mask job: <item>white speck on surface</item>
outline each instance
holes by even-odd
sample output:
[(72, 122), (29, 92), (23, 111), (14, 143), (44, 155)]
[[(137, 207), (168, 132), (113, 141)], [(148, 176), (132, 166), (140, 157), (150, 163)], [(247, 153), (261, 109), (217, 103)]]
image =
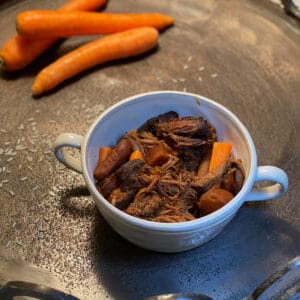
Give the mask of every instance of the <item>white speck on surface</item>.
[(15, 196), (15, 193), (11, 190), (9, 190), (10, 195), (13, 197)]
[(17, 240), (16, 243), (18, 246), (22, 246), (23, 245), (21, 241)]
[(178, 80), (181, 82), (185, 82), (186, 80), (186, 78), (179, 78)]
[(218, 75), (219, 74), (215, 73), (211, 75), (212, 78), (216, 78)]
[(20, 181), (26, 181), (27, 180), (27, 176), (20, 178)]
[(57, 196), (56, 195), (53, 191), (49, 191), (49, 193), (48, 194), (53, 197)]
[(187, 61), (191, 61), (192, 60), (192, 56), (189, 56), (187, 60)]
[(21, 170), (22, 166), (22, 164), (19, 164), (18, 169)]
[(29, 165), (27, 165), (27, 168), (31, 171), (33, 171), (33, 168)]
[(176, 80), (178, 79), (173, 78), (172, 77), (172, 82), (175, 83), (179, 82)]
[(8, 141), (9, 142), (5, 142), (4, 145), (5, 146), (10, 145), (12, 143)]
[(184, 65), (183, 68), (184, 70), (188, 69), (188, 65)]
[(17, 128), (20, 130), (24, 130), (24, 128), (25, 128), (23, 124), (19, 124), (21, 125)]
[(36, 186), (32, 189), (32, 191), (36, 191), (38, 189), (38, 185)]
[(4, 149), (2, 148), (0, 148), (0, 154), (1, 156), (4, 152)]
[(186, 92), (187, 90), (185, 86), (183, 89), (183, 92)]
[(2, 179), (2, 183), (8, 183), (10, 181), (7, 179), (3, 180)]
[(6, 133), (7, 131), (5, 129), (1, 128), (0, 130), (2, 133)]
[(13, 157), (11, 157), (7, 159), (6, 162), (9, 162), (13, 160)]
[(32, 117), (27, 120), (30, 122), (31, 122), (35, 119)]
[(31, 162), (33, 161), (33, 157), (31, 156), (27, 156), (27, 160)]
[(202, 77), (199, 76), (198, 79), (198, 81), (202, 82), (200, 81), (202, 81)]
[(206, 67), (202, 66), (197, 69), (200, 71), (202, 71), (206, 69), (204, 68)]

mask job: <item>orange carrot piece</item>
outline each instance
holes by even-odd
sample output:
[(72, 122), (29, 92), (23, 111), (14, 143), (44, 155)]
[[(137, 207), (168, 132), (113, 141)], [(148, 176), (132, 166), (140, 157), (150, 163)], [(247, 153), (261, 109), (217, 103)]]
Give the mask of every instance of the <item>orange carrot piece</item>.
[(76, 35), (110, 34), (138, 27), (144, 27), (146, 26), (153, 27), (159, 30), (171, 25), (174, 21), (172, 17), (157, 13), (138, 13), (124, 14), (104, 13), (77, 11), (70, 12), (56, 11), (27, 11), (20, 13), (17, 17), (17, 31), (21, 36), (29, 38), (51, 38), (68, 37)]
[[(0, 51), (0, 69), (3, 69), (7, 71), (14, 71), (19, 70), (26, 67), (32, 62), (48, 48), (55, 43), (56, 39), (27, 39), (16, 35), (11, 38), (5, 43)], [(98, 9), (106, 4), (106, 0), (71, 0), (61, 7), (59, 10), (64, 11), (92, 11)]]
[(63, 5), (59, 10), (60, 11), (94, 11), (102, 7), (106, 4), (107, 0), (70, 0), (70, 1)]
[(230, 143), (226, 142), (214, 142), (213, 145), (211, 158), (209, 167), (209, 171), (211, 171), (215, 168), (219, 166), (230, 156), (232, 148), (232, 146)]
[(141, 152), (138, 150), (136, 150), (132, 152), (130, 156), (129, 160), (140, 159), (138, 160), (143, 160), (143, 156)]
[(149, 27), (142, 27), (109, 35), (86, 44), (72, 51), (61, 57), (56, 61), (45, 68), (38, 74), (33, 84), (32, 89), (33, 95), (39, 95), (54, 88), (56, 86), (65, 80), (85, 70), (102, 63), (122, 58), (134, 56), (143, 53), (152, 48), (157, 44), (159, 33), (155, 28)]
[(112, 150), (112, 148), (110, 147), (100, 147), (99, 150), (99, 157), (98, 164), (104, 161), (108, 155), (109, 155)]

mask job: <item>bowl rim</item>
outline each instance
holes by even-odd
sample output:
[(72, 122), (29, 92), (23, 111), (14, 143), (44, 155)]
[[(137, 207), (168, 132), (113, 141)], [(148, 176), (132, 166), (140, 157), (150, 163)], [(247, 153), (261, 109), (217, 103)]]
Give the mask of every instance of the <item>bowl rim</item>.
[[(246, 196), (251, 190), (254, 180), (257, 168), (257, 156), (255, 146), (251, 136), (249, 132), (245, 126), (233, 112), (221, 104), (213, 100), (198, 94), (178, 91), (165, 90), (161, 91), (156, 91), (137, 94), (124, 98), (111, 106), (98, 116), (89, 128), (85, 136), (81, 148), (81, 159), (83, 174), (85, 180), (88, 188), (92, 195), (100, 211), (100, 213), (103, 208), (107, 214), (109, 211), (111, 217), (128, 225), (145, 229), (152, 231), (169, 232), (178, 232), (196, 230), (203, 227), (210, 227), (217, 223), (219, 223), (235, 214), (240, 207), (245, 201)], [(111, 204), (100, 194), (88, 172), (86, 161), (87, 146), (95, 128), (101, 119), (119, 107), (138, 99), (151, 95), (159, 95), (163, 94), (167, 94), (187, 96), (196, 98), (200, 101), (204, 101), (206, 105), (216, 107), (229, 117), (236, 124), (238, 129), (246, 139), (246, 143), (250, 152), (250, 157), (249, 172), (246, 183), (235, 197), (231, 201), (221, 208), (211, 214), (189, 221), (174, 223), (166, 223), (150, 221), (129, 215), (115, 207)]]

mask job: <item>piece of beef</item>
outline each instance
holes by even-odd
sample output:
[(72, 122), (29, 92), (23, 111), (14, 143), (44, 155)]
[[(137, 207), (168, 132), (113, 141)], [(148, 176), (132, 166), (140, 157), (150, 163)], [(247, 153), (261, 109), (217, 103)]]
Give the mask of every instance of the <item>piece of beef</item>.
[(193, 149), (185, 147), (183, 147), (178, 150), (178, 156), (180, 160), (177, 166), (181, 169), (193, 172), (197, 171), (204, 154), (204, 152), (201, 148), (197, 149)]
[(201, 194), (208, 190), (216, 184), (221, 183), (224, 179), (226, 175), (230, 170), (231, 169), (231, 165), (229, 160), (228, 160), (224, 162), (219, 166), (215, 168), (204, 176), (202, 177), (195, 177), (195, 179), (192, 183), (192, 188), (193, 188), (200, 194)]
[(197, 136), (201, 136), (205, 135), (208, 131), (207, 121), (204, 119), (200, 117), (199, 118), (193, 117), (184, 117), (180, 118), (175, 118), (166, 122), (163, 122), (155, 124), (155, 132), (157, 136), (162, 136), (165, 134), (170, 132), (177, 135), (190, 136), (188, 137)]
[(154, 133), (155, 129), (155, 125), (157, 124), (166, 122), (175, 118), (178, 118), (178, 113), (173, 111), (169, 111), (169, 112), (164, 113), (152, 118), (148, 119), (143, 125), (138, 128), (138, 132), (147, 131)]
[(97, 187), (100, 192), (105, 198), (109, 197), (109, 196), (115, 188), (116, 189), (119, 185), (119, 184), (116, 176), (114, 172), (113, 174), (103, 179), (102, 181), (98, 182), (97, 183)]
[(135, 197), (133, 202), (129, 205), (125, 211), (127, 213), (134, 216), (139, 217), (151, 217), (155, 216), (157, 212), (162, 205), (163, 203), (163, 199), (156, 193), (152, 190), (150, 191), (142, 192), (137, 194)]
[(236, 195), (241, 189), (243, 185), (245, 177), (245, 172), (244, 168), (240, 159), (236, 160), (234, 159), (230, 159), (231, 169), (222, 182), (221, 187), (227, 190), (233, 194), (234, 195)]
[(122, 191), (127, 191), (131, 190), (135, 192), (148, 184), (147, 178), (148, 177), (143, 175), (147, 175), (151, 173), (151, 169), (144, 161), (140, 160), (130, 160), (122, 165), (115, 173), (119, 183)]
[(126, 209), (134, 199), (135, 191), (123, 191), (119, 188), (116, 188), (110, 195), (108, 198), (108, 201), (114, 206), (121, 210)]
[(210, 144), (216, 140), (216, 135), (214, 129), (204, 118), (200, 117), (185, 117), (181, 118), (176, 118), (164, 123), (159, 123), (155, 124), (155, 135), (166, 140), (168, 144), (176, 148), (186, 147), (195, 148), (208, 144)]

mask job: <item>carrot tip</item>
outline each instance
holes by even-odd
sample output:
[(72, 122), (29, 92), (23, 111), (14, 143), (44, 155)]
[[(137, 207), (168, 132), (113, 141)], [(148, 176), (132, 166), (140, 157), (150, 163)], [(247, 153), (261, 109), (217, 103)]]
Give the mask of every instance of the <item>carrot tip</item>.
[(38, 82), (34, 82), (32, 86), (32, 92), (33, 96), (37, 96), (41, 95), (44, 91), (42, 85), (41, 86)]

